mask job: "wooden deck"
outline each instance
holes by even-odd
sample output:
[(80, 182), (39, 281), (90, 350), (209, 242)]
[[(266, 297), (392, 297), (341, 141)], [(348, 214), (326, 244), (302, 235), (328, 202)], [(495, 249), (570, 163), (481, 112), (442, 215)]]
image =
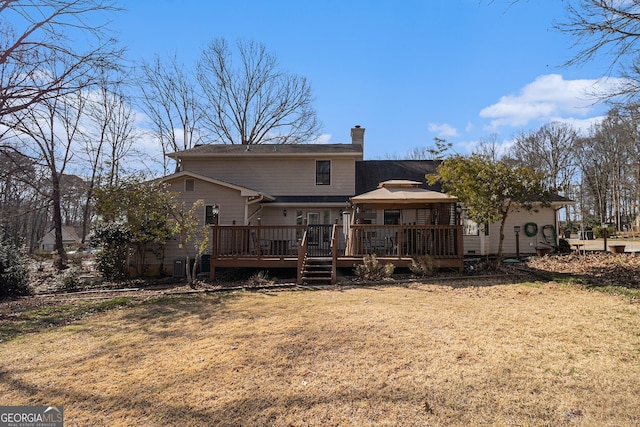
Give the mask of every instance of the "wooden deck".
[(237, 226), (212, 226), (212, 247), (210, 273), (210, 278), (215, 279), (216, 268), (295, 268), (298, 273), (298, 280), (300, 284), (306, 260), (311, 257), (319, 257), (330, 258), (333, 269), (333, 280), (335, 284), (335, 268), (350, 268), (362, 262), (364, 256), (374, 254), (381, 263), (391, 263), (398, 267), (408, 267), (414, 258), (427, 255), (431, 256), (436, 268), (455, 268), (463, 271), (463, 258), (462, 225), (370, 225), (362, 224), (350, 226), (345, 236), (343, 225), (334, 225), (267, 226), (259, 225)]

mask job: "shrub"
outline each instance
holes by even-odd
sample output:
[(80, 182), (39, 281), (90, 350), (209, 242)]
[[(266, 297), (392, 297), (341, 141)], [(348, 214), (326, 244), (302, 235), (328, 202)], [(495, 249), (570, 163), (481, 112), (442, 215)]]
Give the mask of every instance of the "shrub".
[(273, 285), (274, 281), (268, 278), (268, 272), (263, 271), (259, 271), (252, 275), (247, 281), (247, 287), (255, 287), (269, 285)]
[(18, 246), (13, 242), (7, 239), (0, 238), (0, 298), (11, 296), (27, 295), (32, 292), (29, 282), (29, 260), (23, 248)]
[(411, 264), (409, 268), (412, 273), (417, 276), (425, 276), (432, 275), (434, 270), (434, 266), (433, 259), (430, 255), (424, 255), (412, 259)]
[(100, 248), (95, 256), (96, 267), (106, 280), (122, 280), (127, 278), (129, 274), (129, 259), (131, 252), (131, 244), (133, 236), (127, 225), (120, 222), (113, 222), (111, 223), (100, 223), (94, 228), (93, 233), (90, 239), (91, 245)]
[(61, 286), (64, 291), (74, 291), (80, 289), (80, 284), (79, 273), (77, 268), (69, 268), (64, 274), (62, 278), (62, 286)]
[(570, 243), (566, 240), (562, 238), (560, 240), (559, 238), (558, 252), (563, 253), (571, 253), (572, 249)]
[(596, 226), (598, 227), (593, 227), (593, 233), (595, 238), (603, 238), (604, 236), (604, 231), (607, 230), (607, 236), (611, 237), (611, 236), (615, 235), (616, 232), (614, 227), (606, 227)]
[(363, 256), (363, 263), (356, 266), (354, 272), (359, 278), (366, 280), (374, 280), (372, 281), (381, 280), (391, 277), (395, 269), (395, 265), (390, 263), (383, 265), (378, 261), (375, 254)]

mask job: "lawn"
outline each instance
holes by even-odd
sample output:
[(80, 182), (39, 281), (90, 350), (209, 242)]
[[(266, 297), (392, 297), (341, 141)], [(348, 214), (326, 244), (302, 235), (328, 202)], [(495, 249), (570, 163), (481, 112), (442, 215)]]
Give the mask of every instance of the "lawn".
[(341, 288), (313, 291), (243, 292), (164, 297), (142, 303), (116, 304), (109, 310), (92, 312), (66, 324), (39, 328), (0, 343), (0, 405), (64, 405), (66, 426), (403, 426), (538, 425), (628, 426), (640, 424), (640, 305), (631, 298), (602, 293), (577, 286), (552, 283), (459, 282), (443, 284)]

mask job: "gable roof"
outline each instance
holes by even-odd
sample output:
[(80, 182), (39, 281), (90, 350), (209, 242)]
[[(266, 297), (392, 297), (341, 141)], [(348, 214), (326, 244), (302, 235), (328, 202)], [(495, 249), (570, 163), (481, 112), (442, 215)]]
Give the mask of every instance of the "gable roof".
[[(74, 227), (70, 226), (62, 226), (62, 238), (63, 244), (80, 243), (81, 239), (77, 233)], [(55, 227), (47, 233), (42, 237), (41, 241), (42, 243), (55, 242)]]
[(345, 144), (256, 144), (250, 145), (228, 144), (203, 144), (190, 149), (167, 154), (168, 157), (175, 159), (185, 158), (228, 157), (262, 157), (287, 156), (302, 157), (324, 155), (356, 157), (362, 158), (363, 152), (363, 146), (359, 144)]
[(250, 197), (258, 197), (262, 196), (264, 199), (274, 201), (274, 197), (265, 193), (242, 186), (237, 185), (188, 171), (182, 171), (163, 177), (161, 180), (165, 182), (184, 177), (189, 177), (225, 187), (239, 191), (241, 196)]
[(441, 184), (432, 186), (427, 183), (425, 175), (428, 174), (436, 173), (440, 161), (428, 160), (367, 160), (356, 162), (355, 169), (355, 191), (357, 195), (375, 190), (381, 182), (393, 180), (407, 180), (419, 182), (419, 188), (441, 192)]

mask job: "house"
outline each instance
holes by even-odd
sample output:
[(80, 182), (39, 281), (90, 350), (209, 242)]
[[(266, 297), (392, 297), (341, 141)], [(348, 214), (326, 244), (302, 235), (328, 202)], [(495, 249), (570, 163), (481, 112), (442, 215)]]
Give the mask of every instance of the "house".
[[(75, 246), (80, 244), (81, 240), (73, 226), (62, 226), (62, 236), (63, 246), (67, 249)], [(54, 251), (55, 245), (55, 229), (51, 229), (48, 233), (43, 236), (39, 243), (39, 249), (45, 252), (50, 252)]]
[[(202, 222), (210, 227), (210, 251), (207, 255), (205, 268), (209, 267), (213, 278), (216, 267), (247, 266), (259, 268), (294, 267), (302, 275), (314, 258), (323, 258), (328, 265), (317, 267), (334, 273), (337, 267), (351, 267), (365, 255), (373, 253), (399, 266), (408, 265), (415, 256), (432, 255), (437, 266), (461, 269), (464, 255), (493, 253), (497, 248), (498, 232), (493, 224), (480, 234), (480, 227), (464, 219), (464, 211), (454, 198), (441, 193), (439, 187), (427, 185), (425, 175), (436, 172), (438, 162), (421, 160), (364, 160), (364, 128), (356, 125), (351, 131), (351, 144), (259, 145), (202, 145), (168, 155), (179, 163), (179, 171), (162, 179), (189, 206), (201, 198), (205, 203), (201, 213)], [(511, 217), (509, 225), (532, 223), (556, 226), (556, 204), (532, 214), (525, 212)], [(543, 238), (540, 231), (534, 236), (522, 236), (519, 242), (521, 253), (534, 253), (539, 240)], [(174, 241), (165, 246), (165, 260), (182, 260), (185, 254)], [(514, 235), (507, 237), (504, 250), (516, 252)]]

